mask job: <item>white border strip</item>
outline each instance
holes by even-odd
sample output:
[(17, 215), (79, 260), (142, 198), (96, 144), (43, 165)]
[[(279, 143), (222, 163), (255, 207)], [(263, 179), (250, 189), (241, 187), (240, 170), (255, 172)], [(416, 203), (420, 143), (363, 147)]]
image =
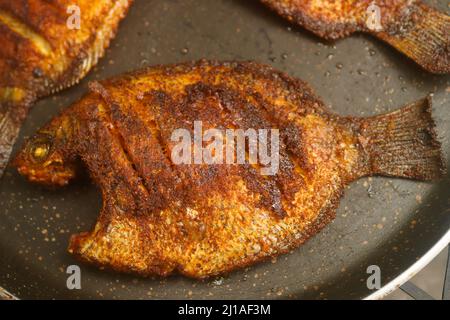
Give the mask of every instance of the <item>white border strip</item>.
[(440, 253), (450, 244), (450, 230), (448, 230), (446, 234), (423, 256), (409, 268), (401, 274), (396, 278), (377, 291), (363, 299), (366, 300), (378, 300), (384, 298), (402, 285), (408, 281), (413, 277), (425, 267)]

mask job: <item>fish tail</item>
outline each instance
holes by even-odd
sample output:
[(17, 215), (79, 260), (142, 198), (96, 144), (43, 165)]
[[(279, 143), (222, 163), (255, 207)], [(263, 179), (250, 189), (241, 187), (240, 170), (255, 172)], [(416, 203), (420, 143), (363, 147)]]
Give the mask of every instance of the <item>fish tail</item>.
[(25, 118), (29, 108), (29, 104), (24, 102), (20, 102), (19, 104), (15, 104), (7, 103), (0, 101), (0, 178), (2, 177), (10, 159), (13, 147), (17, 139), (22, 123)]
[(388, 43), (413, 60), (429, 72), (440, 74), (450, 74), (450, 16), (422, 3), (420, 3), (411, 7), (405, 23), (401, 23), (397, 24), (407, 26), (396, 30), (395, 24), (392, 30), (384, 30), (380, 32), (374, 32), (375, 36)]
[(388, 114), (362, 119), (359, 140), (363, 150), (364, 165), (365, 175), (376, 174), (388, 176), (408, 178), (428, 181), (438, 179), (444, 176), (446, 172), (446, 167), (442, 153), (441, 145), (437, 138), (434, 121), (432, 117), (432, 104), (431, 97), (427, 97)]

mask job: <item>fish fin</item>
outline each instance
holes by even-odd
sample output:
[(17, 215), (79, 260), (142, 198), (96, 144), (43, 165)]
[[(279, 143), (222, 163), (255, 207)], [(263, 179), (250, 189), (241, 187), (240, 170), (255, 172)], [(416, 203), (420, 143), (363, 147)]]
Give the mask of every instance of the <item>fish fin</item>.
[(442, 153), (441, 145), (437, 138), (434, 121), (432, 117), (432, 104), (431, 97), (427, 97), (404, 107), (394, 112), (361, 120), (359, 141), (365, 156), (365, 175), (374, 174), (415, 179), (428, 181), (442, 178), (446, 172), (446, 167)]
[(3, 103), (0, 100), (0, 178), (2, 177), (10, 159), (13, 147), (18, 137), (21, 126), (29, 108), (30, 102), (21, 102), (18, 104), (7, 103)]
[[(440, 74), (446, 74), (450, 73), (450, 16), (422, 3), (419, 3), (411, 8), (405, 22), (400, 21), (387, 30), (379, 32), (374, 32), (375, 36), (388, 43), (413, 60), (426, 70), (433, 73)], [(396, 27), (397, 25), (402, 27)]]

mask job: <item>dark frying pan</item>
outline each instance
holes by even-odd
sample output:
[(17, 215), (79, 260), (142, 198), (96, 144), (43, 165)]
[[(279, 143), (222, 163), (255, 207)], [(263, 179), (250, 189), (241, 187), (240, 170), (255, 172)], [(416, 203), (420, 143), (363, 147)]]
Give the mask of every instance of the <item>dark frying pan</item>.
[[(66, 286), (66, 266), (78, 263), (65, 251), (70, 234), (91, 228), (100, 209), (100, 196), (87, 177), (62, 190), (50, 191), (28, 184), (10, 168), (0, 186), (0, 285), (19, 298), (207, 298), (230, 299), (265, 298), (363, 298), (373, 294), (366, 286), (367, 266), (377, 265), (381, 268), (382, 284), (386, 286), (371, 297), (380, 297), (414, 273), (442, 247), (448, 242), (450, 221), (450, 177), (433, 184), (386, 178), (362, 179), (348, 189), (341, 203), (336, 220), (306, 244), (292, 253), (222, 278), (199, 282), (177, 276), (166, 279), (146, 279), (100, 271), (82, 264), (82, 289), (70, 291)], [(34, 108), (23, 129), (19, 143), (61, 110), (83, 95), (89, 80), (104, 78), (148, 65), (171, 63), (202, 58), (234, 60), (254, 60), (266, 63), (309, 82), (320, 96), (339, 114), (367, 116), (389, 111), (433, 92), (434, 114), (438, 124), (438, 131), (446, 156), (450, 154), (450, 134), (449, 76), (434, 76), (423, 71), (411, 61), (375, 39), (360, 34), (333, 44), (323, 42), (302, 29), (294, 27), (269, 11), (257, 1), (241, 0), (137, 0), (122, 25), (118, 36), (97, 68), (79, 85), (41, 102)], [(430, 1), (441, 10), (448, 10), (447, 1)], [(408, 273), (402, 273), (423, 257)]]

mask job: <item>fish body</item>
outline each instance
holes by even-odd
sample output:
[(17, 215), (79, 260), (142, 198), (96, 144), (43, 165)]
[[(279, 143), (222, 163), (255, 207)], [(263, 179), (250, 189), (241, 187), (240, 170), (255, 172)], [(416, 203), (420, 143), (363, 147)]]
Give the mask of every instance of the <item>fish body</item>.
[(426, 70), (433, 73), (446, 74), (450, 73), (450, 16), (433, 8), (418, 0), (381, 0), (377, 1), (363, 0), (260, 0), (265, 4), (286, 19), (311, 31), (323, 39), (334, 40), (346, 37), (356, 32), (363, 32), (371, 34), (389, 44), (413, 60)]
[(0, 167), (0, 175), (2, 174), (7, 162), (22, 122), (31, 106), (36, 100), (75, 84), (95, 65), (116, 33), (119, 22), (125, 15), (132, 0), (89, 0), (78, 0), (74, 1), (60, 0), (45, 1), (41, 0), (16, 1), (0, 0)]
[[(306, 83), (259, 63), (202, 61), (194, 63), (153, 67), (101, 82), (92, 83), (88, 94), (53, 120), (26, 143), (13, 162), (19, 172), (33, 182), (51, 186), (63, 186), (76, 176), (78, 159), (85, 164), (92, 178), (101, 189), (103, 206), (96, 224), (92, 231), (72, 236), (68, 250), (82, 261), (123, 272), (165, 276), (175, 272), (194, 278), (203, 278), (225, 273), (292, 250), (314, 235), (332, 220), (345, 186), (360, 177), (377, 174), (427, 180), (439, 178), (445, 171), (439, 143), (436, 139), (429, 98), (422, 100), (390, 114), (368, 118), (342, 117), (330, 112)], [(248, 164), (178, 164), (173, 162), (173, 151), (177, 144), (172, 138), (175, 130), (182, 129), (192, 133), (199, 120), (205, 129), (279, 129), (279, 166), (275, 175), (262, 175), (258, 166)]]

